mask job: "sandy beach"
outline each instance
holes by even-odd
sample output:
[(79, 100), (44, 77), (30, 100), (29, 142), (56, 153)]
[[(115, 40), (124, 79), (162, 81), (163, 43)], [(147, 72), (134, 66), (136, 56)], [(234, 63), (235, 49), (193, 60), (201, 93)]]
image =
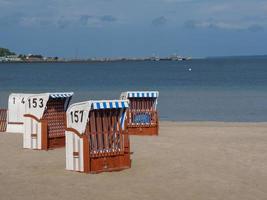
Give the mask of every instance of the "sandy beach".
[(107, 200), (130, 199), (167, 199), (200, 200), (219, 199), (236, 200), (267, 199), (267, 123), (231, 123), (209, 122), (186, 122), (182, 123), (172, 122), (160, 122), (160, 137), (131, 137), (132, 163), (131, 169), (118, 172), (95, 174), (84, 174), (65, 170), (65, 152), (64, 148), (48, 151), (26, 150), (22, 148), (22, 134), (16, 134), (0, 133), (0, 199), (22, 200), (43, 199), (47, 200), (54, 199), (72, 200), (77, 199), (103, 199)]

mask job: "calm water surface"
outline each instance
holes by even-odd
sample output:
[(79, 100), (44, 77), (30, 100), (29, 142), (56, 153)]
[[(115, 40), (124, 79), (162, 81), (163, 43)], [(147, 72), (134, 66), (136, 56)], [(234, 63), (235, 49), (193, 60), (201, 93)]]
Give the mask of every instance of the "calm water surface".
[(0, 107), (7, 107), (7, 101), (9, 93), (14, 92), (28, 92), (71, 91), (76, 92), (72, 102), (82, 101), (92, 99), (112, 99), (119, 98), (121, 92), (128, 90), (160, 90), (159, 107), (160, 116), (162, 120), (193, 121), (267, 121), (267, 57), (244, 57), (242, 58), (224, 58), (204, 59), (176, 62), (177, 61), (141, 62), (84, 63), (59, 63), (55, 64), (51, 63), (17, 64), (0, 64)]

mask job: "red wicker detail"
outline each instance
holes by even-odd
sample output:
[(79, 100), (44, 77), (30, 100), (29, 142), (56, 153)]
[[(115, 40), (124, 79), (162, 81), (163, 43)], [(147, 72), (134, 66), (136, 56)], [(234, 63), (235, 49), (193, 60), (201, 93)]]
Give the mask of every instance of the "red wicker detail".
[(88, 135), (90, 147), (90, 152), (91, 156), (100, 156), (111, 154), (119, 153), (123, 153), (123, 136), (121, 126), (119, 122), (119, 114), (120, 114), (118, 110), (96, 110), (90, 112), (89, 121), (87, 125), (86, 132), (87, 136)]
[(126, 168), (130, 168), (131, 163), (130, 158), (129, 136), (122, 129), (120, 122), (120, 111), (115, 109), (110, 109), (106, 110), (97, 110), (91, 111), (89, 117), (89, 121), (87, 125), (85, 134), (88, 141), (89, 151), (89, 166), (87, 172), (96, 173), (104, 171), (108, 171), (121, 170)]
[(48, 148), (53, 148), (60, 147), (65, 145), (65, 136), (66, 118), (66, 114), (64, 110), (65, 99), (49, 99), (42, 119), (47, 121), (47, 130)]
[(155, 103), (156, 99), (154, 98), (129, 98), (130, 102), (130, 108), (128, 109), (127, 116), (127, 120), (126, 124), (128, 132), (131, 135), (158, 135), (158, 114), (156, 110), (155, 109)]
[(0, 132), (5, 132), (6, 131), (7, 123), (7, 109), (0, 109)]

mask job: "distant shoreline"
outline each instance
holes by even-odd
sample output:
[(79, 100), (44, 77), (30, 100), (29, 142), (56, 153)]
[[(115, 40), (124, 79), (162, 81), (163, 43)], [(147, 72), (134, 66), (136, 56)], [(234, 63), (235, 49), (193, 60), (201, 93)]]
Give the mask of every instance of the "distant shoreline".
[(183, 57), (182, 59), (164, 58), (132, 58), (124, 58), (118, 59), (106, 58), (100, 59), (102, 58), (94, 59), (78, 59), (62, 60), (46, 61), (48, 60), (28, 61), (0, 61), (0, 64), (9, 64), (20, 63), (24, 64), (41, 63), (104, 63), (123, 62), (145, 62), (143, 61), (152, 62), (167, 61), (180, 62), (184, 62), (192, 60), (213, 59), (237, 59), (256, 58), (267, 58), (267, 55), (248, 55), (246, 56), (228, 56), (208, 57), (193, 57), (195, 58), (187, 57)]
[(187, 60), (178, 60), (180, 61), (174, 60), (170, 60), (172, 59), (166, 60), (167, 59), (159, 60), (140, 60), (132, 60), (128, 59), (130, 60), (102, 60), (104, 61), (98, 60), (81, 60), (61, 61), (10, 61), (0, 62), (0, 64), (8, 64), (21, 63), (25, 64), (40, 63), (96, 63), (119, 62), (142, 62), (147, 61), (152, 62), (167, 61), (171, 61), (178, 62), (189, 61)]

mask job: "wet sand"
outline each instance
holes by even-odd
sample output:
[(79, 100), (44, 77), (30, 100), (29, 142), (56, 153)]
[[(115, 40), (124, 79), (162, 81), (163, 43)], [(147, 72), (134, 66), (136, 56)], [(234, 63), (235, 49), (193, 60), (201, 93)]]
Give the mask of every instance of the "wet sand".
[(234, 200), (267, 199), (267, 123), (235, 123), (201, 122), (178, 123), (174, 122), (160, 122), (160, 137), (131, 137), (131, 149), (134, 153), (132, 157), (132, 168), (118, 172), (95, 174), (84, 174), (65, 170), (65, 148), (48, 151), (28, 150), (22, 149), (22, 134), (14, 134), (0, 133), (0, 199), (7, 200), (60, 199), (70, 200), (79, 199), (113, 200), (124, 199), (134, 200), (139, 199), (158, 199), (207, 200), (211, 199)]

